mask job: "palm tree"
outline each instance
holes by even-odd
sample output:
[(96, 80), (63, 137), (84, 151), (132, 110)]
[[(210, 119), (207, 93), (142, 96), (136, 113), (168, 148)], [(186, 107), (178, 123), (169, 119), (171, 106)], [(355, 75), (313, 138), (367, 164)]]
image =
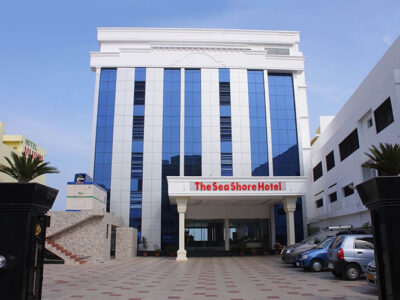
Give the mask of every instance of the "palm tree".
[(368, 162), (363, 164), (364, 167), (370, 168), (378, 170), (378, 175), (389, 176), (396, 176), (400, 174), (400, 145), (396, 143), (394, 145), (387, 143), (380, 143), (378, 148), (374, 145), (369, 148), (370, 153), (365, 153), (373, 162)]
[(12, 161), (7, 157), (4, 157), (7, 162), (10, 165), (8, 166), (0, 164), (0, 172), (4, 173), (12, 177), (21, 183), (25, 183), (30, 181), (39, 176), (49, 173), (59, 173), (58, 169), (49, 165), (49, 162), (43, 162), (39, 157), (33, 158), (31, 154), (27, 156), (24, 152), (20, 156), (12, 151), (11, 155)]

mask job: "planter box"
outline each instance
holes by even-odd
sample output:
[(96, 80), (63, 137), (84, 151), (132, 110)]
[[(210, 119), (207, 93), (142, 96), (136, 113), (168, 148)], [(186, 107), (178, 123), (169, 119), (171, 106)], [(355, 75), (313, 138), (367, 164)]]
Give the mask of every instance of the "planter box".
[(400, 299), (400, 285), (397, 283), (400, 282), (400, 261), (399, 257), (400, 249), (400, 241), (399, 237), (400, 227), (400, 176), (379, 176), (357, 185), (357, 190), (363, 203), (370, 211), (374, 236), (375, 250), (375, 255), (380, 299)]
[(49, 222), (49, 217), (46, 218), (45, 214), (52, 206), (58, 192), (59, 191), (37, 183), (0, 183), (0, 235), (3, 241), (0, 245), (0, 254), (6, 258), (6, 269), (0, 270), (0, 281), (3, 288), (1, 294), (2, 299), (41, 299), (42, 274), (43, 270), (43, 258), (46, 228)]

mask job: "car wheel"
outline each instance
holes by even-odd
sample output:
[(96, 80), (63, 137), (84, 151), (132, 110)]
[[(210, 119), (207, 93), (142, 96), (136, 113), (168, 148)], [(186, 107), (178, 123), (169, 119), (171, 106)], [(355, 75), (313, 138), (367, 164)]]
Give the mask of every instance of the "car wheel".
[(344, 269), (344, 277), (346, 280), (350, 280), (353, 281), (358, 279), (360, 275), (360, 269), (357, 265), (353, 264), (349, 264), (351, 265), (347, 265)]
[(313, 259), (310, 264), (310, 269), (315, 272), (319, 272), (323, 270), (323, 262), (321, 260), (317, 259)]
[(340, 273), (336, 271), (331, 271), (331, 273), (335, 276), (333, 277), (338, 278), (342, 277), (341, 273)]

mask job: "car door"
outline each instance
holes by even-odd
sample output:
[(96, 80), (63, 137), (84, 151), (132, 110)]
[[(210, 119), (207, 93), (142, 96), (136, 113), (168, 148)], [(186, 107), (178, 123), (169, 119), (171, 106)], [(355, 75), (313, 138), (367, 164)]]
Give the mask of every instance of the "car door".
[(356, 239), (355, 237), (354, 247), (354, 251), (356, 258), (357, 261), (362, 268), (362, 270), (364, 273), (367, 267), (368, 263), (374, 259), (374, 249), (373, 238), (371, 237), (357, 237)]

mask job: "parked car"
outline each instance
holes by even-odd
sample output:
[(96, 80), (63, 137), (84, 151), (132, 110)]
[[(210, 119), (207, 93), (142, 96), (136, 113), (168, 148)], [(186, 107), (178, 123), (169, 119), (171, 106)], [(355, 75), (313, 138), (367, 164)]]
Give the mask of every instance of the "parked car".
[(289, 246), (283, 249), (281, 253), (281, 258), (283, 262), (288, 263), (295, 265), (296, 263), (296, 258), (298, 254), (307, 250), (314, 248), (321, 242), (330, 237), (334, 237), (339, 234), (363, 233), (367, 233), (365, 230), (357, 229), (352, 229), (351, 226), (336, 226), (332, 227), (329, 227), (325, 230), (314, 234), (305, 239), (299, 243)]
[(336, 237), (330, 237), (325, 240), (319, 244), (314, 249), (308, 250), (297, 255), (296, 262), (296, 266), (301, 267), (307, 270), (311, 270), (315, 272), (319, 272), (324, 270), (327, 266), (327, 251), (329, 247), (335, 238)]
[(360, 275), (366, 271), (368, 263), (374, 259), (374, 249), (373, 238), (371, 234), (358, 234), (356, 235), (343, 235), (337, 236), (330, 246), (327, 253), (328, 259), (328, 268), (335, 277), (342, 277), (347, 280), (357, 280), (360, 276)]
[(371, 285), (376, 287), (377, 285), (377, 277), (376, 270), (375, 259), (368, 264), (366, 271), (366, 279), (367, 283)]

